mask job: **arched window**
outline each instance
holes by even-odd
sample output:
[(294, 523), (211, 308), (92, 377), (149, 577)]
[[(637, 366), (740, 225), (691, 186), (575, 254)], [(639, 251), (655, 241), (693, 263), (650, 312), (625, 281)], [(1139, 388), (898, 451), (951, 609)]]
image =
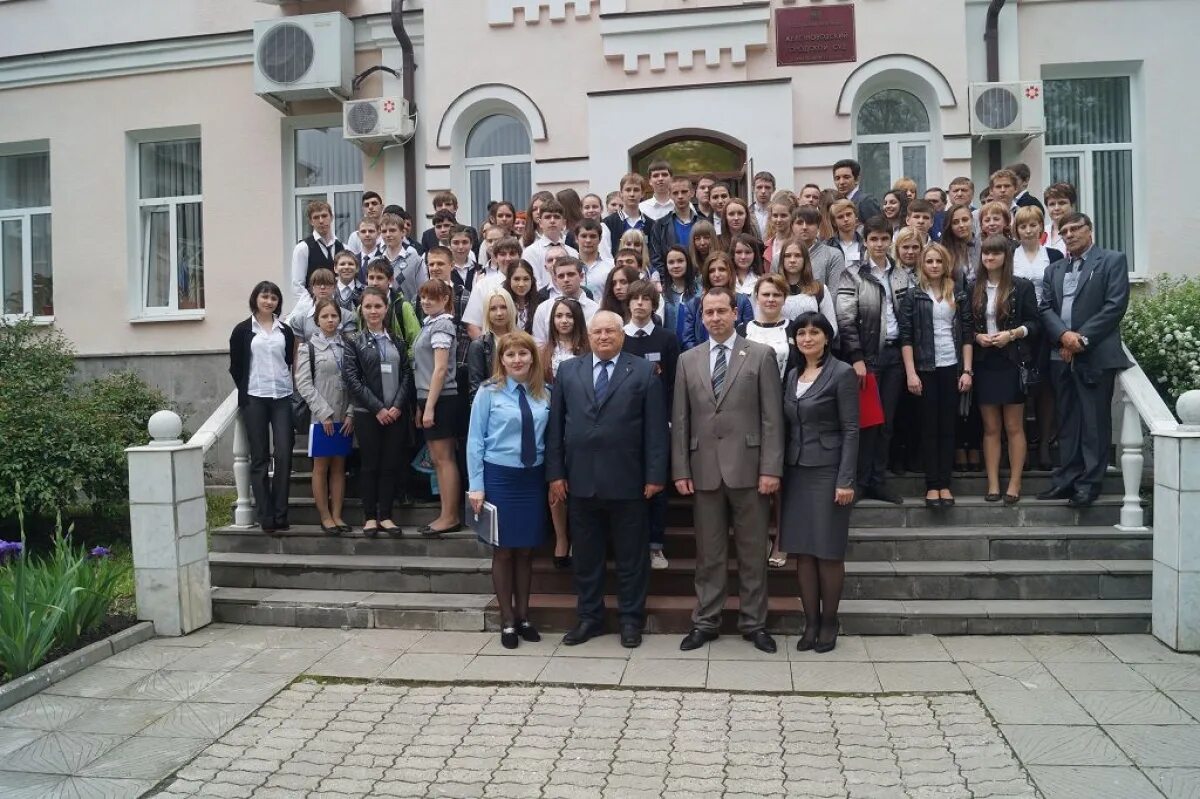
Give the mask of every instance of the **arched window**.
[(699, 133), (688, 133), (665, 139), (658, 137), (651, 144), (635, 148), (631, 154), (631, 166), (633, 171), (646, 175), (651, 161), (666, 160), (671, 166), (672, 174), (688, 177), (695, 181), (702, 175), (710, 173), (729, 184), (732, 196), (746, 196), (739, 193), (744, 189), (746, 154), (745, 149), (716, 136)]
[(504, 114), (492, 114), (481, 119), (472, 127), (466, 138), (464, 166), (467, 173), (469, 196), (467, 206), (470, 210), (469, 223), (478, 225), (487, 219), (487, 204), (493, 200), (508, 200), (523, 208), (531, 195), (531, 143), (529, 134), (525, 127), (517, 118)]
[(907, 176), (916, 181), (921, 193), (929, 183), (928, 176), (931, 125), (927, 108), (915, 94), (899, 89), (885, 89), (871, 95), (859, 108), (855, 123), (857, 159), (862, 165), (861, 184), (865, 192), (879, 198), (890, 189), (897, 179)]

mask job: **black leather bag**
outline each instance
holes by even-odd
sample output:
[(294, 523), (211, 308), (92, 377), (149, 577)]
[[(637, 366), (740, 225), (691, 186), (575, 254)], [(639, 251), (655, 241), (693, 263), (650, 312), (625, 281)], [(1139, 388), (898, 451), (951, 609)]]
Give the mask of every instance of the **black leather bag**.
[[(312, 420), (311, 410), (299, 391), (293, 391), (292, 398), (292, 414), (293, 426), (296, 433), (308, 434)], [(315, 386), (315, 352), (311, 344), (307, 347), (310, 375)]]

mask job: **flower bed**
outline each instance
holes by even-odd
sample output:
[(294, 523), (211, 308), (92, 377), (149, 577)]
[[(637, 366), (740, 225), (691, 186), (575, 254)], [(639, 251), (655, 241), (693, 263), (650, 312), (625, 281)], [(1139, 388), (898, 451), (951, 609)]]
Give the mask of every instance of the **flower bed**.
[(1189, 390), (1200, 388), (1200, 279), (1164, 276), (1155, 279), (1150, 291), (1133, 297), (1122, 325), (1122, 337), (1143, 369), (1173, 412), (1180, 395)]

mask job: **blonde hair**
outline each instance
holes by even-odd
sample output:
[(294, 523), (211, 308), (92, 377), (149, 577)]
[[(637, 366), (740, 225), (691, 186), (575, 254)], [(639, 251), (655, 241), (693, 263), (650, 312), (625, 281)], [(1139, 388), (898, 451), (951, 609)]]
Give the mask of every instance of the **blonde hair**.
[(910, 191), (915, 195), (917, 193), (918, 187), (917, 183), (912, 178), (906, 177), (902, 177), (893, 184), (892, 190), (895, 191), (903, 190), (907, 192)]
[(651, 261), (646, 239), (642, 231), (637, 229), (632, 228), (623, 233), (618, 244), (618, 249), (628, 248), (638, 250), (642, 255), (642, 271), (646, 272), (649, 268)]
[(853, 201), (846, 199), (841, 199), (832, 203), (829, 209), (829, 214), (830, 220), (836, 231), (836, 225), (835, 221), (837, 216), (843, 211), (848, 208), (854, 211), (857, 219), (859, 216), (858, 209)]
[(510, 294), (502, 286), (492, 290), (484, 299), (482, 324), (481, 328), (484, 334), (493, 333), (490, 316), (490, 309), (493, 299), (498, 297), (503, 300), (508, 316), (510, 330), (517, 328), (517, 315), (514, 303)]
[[(953, 260), (948, 250), (943, 246), (937, 243), (931, 243), (922, 250), (919, 257), (916, 270), (918, 283), (922, 289), (933, 292), (939, 299), (947, 302), (951, 309), (955, 309), (955, 283), (953, 275)], [(932, 252), (938, 254), (942, 260), (943, 268), (943, 273), (938, 286), (933, 286), (925, 272), (925, 261), (927, 254)]]
[(515, 331), (502, 335), (496, 343), (495, 349), (493, 374), (489, 384), (493, 390), (501, 390), (506, 383), (508, 376), (501, 356), (510, 349), (526, 349), (531, 355), (530, 375), (527, 388), (529, 396), (544, 401), (547, 395), (541, 362), (541, 354), (532, 336), (524, 331)]
[(1016, 211), (1013, 221), (1013, 233), (1017, 232), (1022, 224), (1030, 222), (1036, 222), (1040, 227), (1044, 225), (1044, 216), (1041, 209), (1036, 206), (1020, 206)]
[(892, 250), (892, 256), (898, 263), (899, 257), (899, 248), (901, 244), (910, 241), (914, 241), (923, 246), (925, 243), (918, 231), (910, 227), (904, 227), (897, 231), (893, 241)]

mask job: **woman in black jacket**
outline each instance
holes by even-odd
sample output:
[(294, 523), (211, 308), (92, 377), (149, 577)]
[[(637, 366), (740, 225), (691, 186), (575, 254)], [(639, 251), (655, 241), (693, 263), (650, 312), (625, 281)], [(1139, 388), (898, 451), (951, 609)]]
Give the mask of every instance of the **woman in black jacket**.
[(1027, 280), (1013, 275), (1012, 243), (1003, 235), (992, 235), (983, 241), (971, 299), (974, 322), (974, 344), (981, 348), (975, 352), (975, 397), (980, 409), (984, 430), (983, 448), (987, 481), (986, 502), (1000, 502), (999, 475), (1002, 424), (1007, 437), (1010, 471), (1009, 484), (1002, 501), (1010, 506), (1019, 502), (1026, 449), (1024, 410), (1027, 392), (1036, 379), (1029, 339), (1036, 337), (1040, 329), (1034, 286)]
[(926, 505), (932, 508), (952, 506), (955, 502), (950, 486), (960, 395), (972, 389), (974, 324), (967, 293), (956, 288), (953, 272), (953, 258), (945, 248), (935, 243), (927, 246), (920, 254), (917, 266), (917, 289), (908, 293), (898, 318), (908, 391), (920, 399), (926, 481)]
[(495, 368), (495, 342), (504, 335), (513, 331), (516, 312), (510, 295), (502, 288), (495, 288), (484, 299), (484, 313), (482, 321), (482, 334), (468, 345), (467, 358), (469, 398), (472, 402), (480, 386), (492, 378)]
[(415, 398), (415, 387), (411, 363), (405, 341), (385, 328), (384, 321), (387, 314), (387, 296), (381, 289), (369, 287), (363, 290), (360, 308), (364, 323), (362, 331), (347, 340), (343, 367), (345, 380), (354, 408), (354, 423), (361, 454), (361, 491), (364, 514), (364, 535), (374, 538), (380, 529), (389, 534), (400, 535), (400, 529), (391, 519), (397, 469)]
[[(283, 299), (279, 287), (271, 281), (262, 281), (254, 287), (249, 299), (250, 317), (234, 327), (230, 339), (230, 373), (238, 391), (238, 405), (249, 443), (251, 485), (260, 526), (265, 533), (288, 529), (288, 499), (294, 430), (291, 405), (293, 389), (292, 368), (295, 339), (292, 329), (278, 318)], [(274, 474), (269, 473), (274, 444)]]

